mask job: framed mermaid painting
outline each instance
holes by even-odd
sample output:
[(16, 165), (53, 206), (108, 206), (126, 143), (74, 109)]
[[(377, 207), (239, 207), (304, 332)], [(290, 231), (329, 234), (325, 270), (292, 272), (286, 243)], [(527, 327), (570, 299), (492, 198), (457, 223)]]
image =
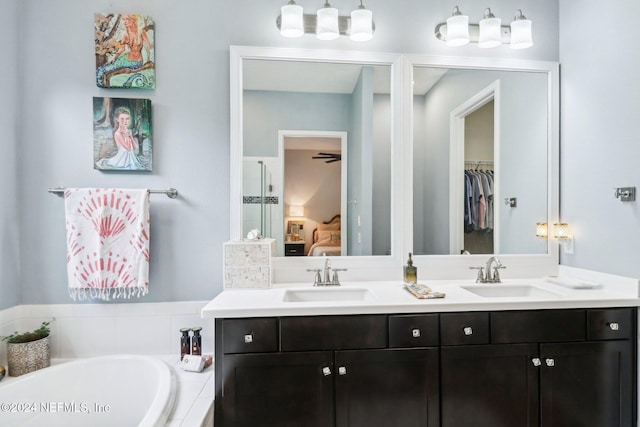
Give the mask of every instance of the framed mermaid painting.
[(93, 135), (94, 169), (101, 170), (140, 171), (152, 171), (153, 136), (151, 118), (151, 100), (145, 99), (93, 97)]
[(99, 88), (122, 88), (155, 89), (155, 83), (154, 22), (149, 16), (133, 14), (95, 14), (95, 45), (96, 67), (96, 83)]

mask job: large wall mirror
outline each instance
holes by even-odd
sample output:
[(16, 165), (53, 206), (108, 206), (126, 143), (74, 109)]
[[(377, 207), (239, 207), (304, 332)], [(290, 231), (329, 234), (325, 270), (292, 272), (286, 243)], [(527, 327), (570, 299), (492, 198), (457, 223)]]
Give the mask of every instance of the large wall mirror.
[(506, 70), (435, 67), (413, 65), (413, 195), (414, 201), (413, 244), (416, 255), (473, 254), (546, 254), (548, 250), (547, 240), (536, 237), (536, 223), (547, 223), (549, 214), (549, 190), (550, 104), (550, 78), (548, 70)]
[[(552, 274), (559, 261), (556, 241), (535, 237), (536, 223), (558, 221), (558, 173), (558, 64), (545, 62), (387, 54), (359, 52), (231, 46), (231, 239), (240, 239), (254, 227), (278, 242), (274, 268), (277, 283), (308, 279), (307, 268), (320, 266), (317, 255), (330, 255), (338, 266), (350, 268), (344, 276), (349, 280), (398, 279), (408, 251), (416, 254), (416, 263), (432, 277), (460, 277), (460, 268), (477, 265), (493, 253), (508, 258), (509, 274), (518, 274), (518, 269), (528, 269), (535, 274)], [(493, 202), (481, 214), (465, 208), (465, 193), (478, 199), (479, 187), (466, 189), (470, 173), (477, 185), (489, 185), (482, 195)]]
[(232, 217), (232, 234), (243, 238), (251, 229), (258, 229), (264, 237), (275, 238), (277, 257), (357, 256), (389, 257), (392, 252), (392, 163), (395, 156), (393, 149), (392, 72), (396, 55), (327, 53), (319, 55), (314, 52), (282, 49), (232, 47), (232, 115), (237, 112), (236, 123), (232, 127), (232, 166), (239, 179), (232, 178), (232, 204), (241, 206)]

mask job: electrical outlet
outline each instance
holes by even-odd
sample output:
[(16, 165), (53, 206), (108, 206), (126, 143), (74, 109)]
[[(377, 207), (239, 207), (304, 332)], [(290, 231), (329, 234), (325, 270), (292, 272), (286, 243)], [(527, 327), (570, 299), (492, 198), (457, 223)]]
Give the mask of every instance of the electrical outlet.
[(565, 254), (573, 254), (574, 252), (574, 240), (573, 236), (569, 236), (568, 238), (562, 240), (561, 245)]

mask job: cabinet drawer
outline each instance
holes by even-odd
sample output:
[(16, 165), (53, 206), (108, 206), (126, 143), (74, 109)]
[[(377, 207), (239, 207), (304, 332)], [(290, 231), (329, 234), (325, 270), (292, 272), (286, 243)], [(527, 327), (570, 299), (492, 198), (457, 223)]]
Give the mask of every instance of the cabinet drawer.
[(439, 343), (439, 322), (437, 314), (426, 314), (424, 315), (397, 315), (389, 316), (389, 347), (395, 348), (408, 347), (420, 347), (437, 346)]
[(304, 250), (305, 244), (303, 243), (285, 243), (285, 256), (304, 256)]
[(449, 313), (441, 314), (440, 319), (440, 332), (442, 345), (489, 344), (489, 314), (485, 312), (471, 312), (469, 313)]
[(580, 341), (585, 339), (586, 331), (586, 315), (585, 310), (541, 310), (539, 311), (521, 311), (495, 312), (491, 313), (491, 335), (493, 343), (553, 342), (564, 341)]
[(387, 346), (387, 319), (385, 315), (360, 315), (354, 316), (290, 317), (282, 318), (280, 322), (281, 350), (287, 351), (358, 349), (383, 348)]
[(273, 318), (249, 318), (245, 319), (223, 319), (223, 343), (224, 353), (244, 353), (271, 352), (278, 351), (278, 338), (277, 319)]
[(630, 339), (633, 334), (633, 309), (622, 308), (620, 309), (592, 309), (587, 311), (587, 340), (603, 340)]

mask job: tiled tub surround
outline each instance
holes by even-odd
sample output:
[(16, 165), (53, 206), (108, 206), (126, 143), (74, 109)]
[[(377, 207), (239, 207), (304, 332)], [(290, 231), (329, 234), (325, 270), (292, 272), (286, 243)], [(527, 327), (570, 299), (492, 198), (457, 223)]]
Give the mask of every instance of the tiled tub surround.
[[(178, 399), (169, 423), (170, 427), (198, 425), (210, 415), (214, 396), (212, 378), (214, 369), (210, 367), (201, 373), (185, 372), (179, 367), (180, 351), (179, 339), (180, 335), (179, 328), (202, 326), (203, 345), (202, 354), (213, 354), (214, 331), (212, 319), (201, 319), (200, 312), (207, 302), (175, 302), (171, 303), (98, 304), (22, 305), (0, 311), (0, 337), (18, 330), (36, 329), (44, 320), (56, 319), (51, 325), (52, 364), (60, 363), (70, 359), (116, 354), (139, 354), (152, 355), (163, 360), (173, 368), (178, 382)], [(0, 342), (0, 365), (6, 367), (6, 345)], [(15, 380), (11, 376), (5, 378), (0, 385)]]

